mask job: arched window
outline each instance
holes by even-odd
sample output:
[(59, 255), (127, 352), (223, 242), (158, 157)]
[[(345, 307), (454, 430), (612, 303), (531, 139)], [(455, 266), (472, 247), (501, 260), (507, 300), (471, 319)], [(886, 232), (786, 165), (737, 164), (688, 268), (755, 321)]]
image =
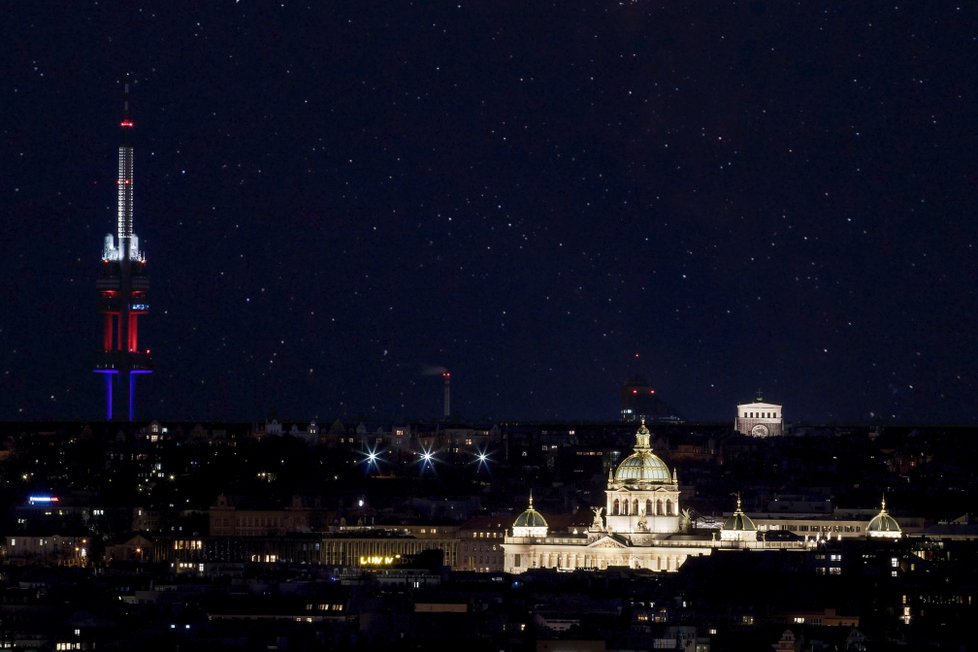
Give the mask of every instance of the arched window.
[(618, 499), (615, 499), (613, 503), (612, 512), (613, 515), (618, 515), (619, 513), (619, 503)]
[(648, 515), (653, 515), (654, 513), (653, 508), (653, 504), (651, 500), (652, 499), (647, 499), (645, 505), (645, 514)]
[(656, 514), (658, 515), (662, 515), (664, 514), (663, 507), (663, 503), (661, 499), (660, 498), (657, 502)]
[(629, 513), (629, 503), (627, 499), (623, 500), (621, 505), (622, 509), (622, 515), (628, 515)]
[(665, 504), (666, 508), (666, 515), (670, 515), (669, 516), (673, 515), (672, 505), (672, 501), (669, 499), (667, 499)]
[(639, 513), (639, 503), (637, 499), (634, 499), (632, 505), (632, 513), (638, 515)]

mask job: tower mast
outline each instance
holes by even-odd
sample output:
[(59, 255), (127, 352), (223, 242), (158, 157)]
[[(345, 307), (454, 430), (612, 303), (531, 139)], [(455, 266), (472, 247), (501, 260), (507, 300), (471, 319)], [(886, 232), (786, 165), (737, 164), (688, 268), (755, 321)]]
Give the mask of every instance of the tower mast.
[(121, 144), (119, 151), (117, 186), (117, 235), (123, 260), (130, 259), (131, 240), (133, 235), (133, 151), (130, 141), (130, 133), (133, 127), (133, 123), (129, 116), (129, 84), (126, 80), (124, 87), (123, 118), (120, 122)]
[(133, 149), (129, 140), (134, 124), (129, 115), (129, 79), (124, 84), (123, 118), (120, 122), (121, 140), (118, 157), (116, 235), (109, 234), (105, 237), (100, 275), (96, 285), (99, 293), (99, 313), (103, 315), (103, 350), (94, 371), (104, 375), (106, 398), (106, 420), (133, 420), (136, 376), (153, 372), (148, 350), (140, 351), (138, 344), (138, 317), (148, 313), (149, 306), (145, 299), (150, 285), (146, 273), (146, 261), (133, 228)]

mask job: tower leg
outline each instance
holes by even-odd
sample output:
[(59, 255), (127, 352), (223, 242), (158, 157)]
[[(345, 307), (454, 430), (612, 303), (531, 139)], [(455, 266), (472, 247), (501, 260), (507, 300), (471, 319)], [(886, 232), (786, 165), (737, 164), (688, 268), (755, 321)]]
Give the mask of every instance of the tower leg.
[(113, 317), (112, 313), (106, 313), (104, 321), (103, 350), (107, 352), (112, 349)]
[(136, 352), (138, 347), (137, 314), (129, 314), (129, 330), (128, 335), (129, 339), (128, 346), (128, 351), (132, 352)]
[(106, 421), (111, 421), (113, 417), (113, 378), (114, 374), (108, 373), (104, 373), (106, 389)]
[(128, 421), (133, 421), (135, 387), (136, 375), (130, 372), (128, 375), (129, 388), (128, 399)]

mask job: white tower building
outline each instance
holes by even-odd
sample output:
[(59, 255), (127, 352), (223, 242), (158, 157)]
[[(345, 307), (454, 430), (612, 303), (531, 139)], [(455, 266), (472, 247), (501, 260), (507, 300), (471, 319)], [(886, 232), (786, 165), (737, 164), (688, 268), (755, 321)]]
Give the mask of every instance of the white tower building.
[(762, 395), (758, 391), (755, 401), (750, 403), (738, 404), (734, 426), (735, 430), (743, 434), (756, 437), (782, 436), (783, 432), (783, 420), (782, 405), (764, 402)]

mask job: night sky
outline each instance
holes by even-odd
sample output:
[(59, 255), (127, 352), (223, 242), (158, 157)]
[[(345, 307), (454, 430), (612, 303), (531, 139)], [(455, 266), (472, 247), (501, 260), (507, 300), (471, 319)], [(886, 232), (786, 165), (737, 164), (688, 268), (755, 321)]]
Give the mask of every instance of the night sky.
[(135, 156), (135, 228), (149, 263), (151, 313), (140, 321), (140, 345), (152, 349), (157, 371), (137, 392), (137, 417), (182, 420), (394, 420), (441, 416), (443, 367), (452, 371), (452, 408), (462, 419), (615, 419), (621, 382), (640, 374), (681, 414), (692, 420), (728, 420), (759, 389), (793, 421), (893, 420), (926, 423), (978, 422), (978, 286), (976, 198), (978, 12), (974, 3), (602, 2), (215, 2), (15, 2), (0, 25), (2, 85), (0, 420), (97, 419), (103, 415), (102, 383), (91, 371), (101, 344), (95, 287), (104, 236), (115, 229), (115, 180), (123, 77), (131, 73)]

